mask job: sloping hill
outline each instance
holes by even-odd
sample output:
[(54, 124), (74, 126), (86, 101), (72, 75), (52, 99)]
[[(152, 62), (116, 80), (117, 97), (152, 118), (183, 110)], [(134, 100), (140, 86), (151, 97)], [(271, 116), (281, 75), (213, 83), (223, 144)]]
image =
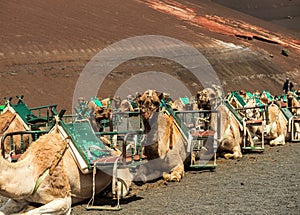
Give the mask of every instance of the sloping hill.
[[(153, 0), (149, 1), (135, 0), (122, 1), (118, 0), (94, 0), (83, 2), (78, 0), (46, 1), (38, 1), (34, 0), (22, 1), (0, 1), (0, 24), (1, 28), (0, 65), (1, 86), (0, 97), (24, 94), (26, 102), (33, 106), (49, 103), (56, 103), (61, 108), (71, 109), (72, 98), (77, 79), (84, 67), (99, 51), (112, 44), (126, 38), (143, 35), (162, 35), (178, 39), (197, 48), (210, 62), (221, 80), (225, 90), (241, 89), (250, 90), (257, 90), (268, 89), (275, 94), (281, 93), (281, 87), (286, 75), (300, 84), (299, 65), (300, 40), (297, 33), (270, 23), (227, 8), (207, 0), (202, 1), (190, 0)], [(98, 95), (103, 97), (115, 95), (112, 89), (117, 89), (121, 82), (135, 74), (148, 71), (162, 71), (172, 75), (177, 74), (177, 78), (186, 84), (193, 93), (202, 88), (199, 83), (194, 83), (193, 77), (181, 66), (166, 59), (148, 58), (144, 58), (129, 61), (117, 67), (107, 79)], [(288, 57), (281, 54), (283, 49), (288, 51)], [(161, 47), (163, 51), (169, 47)]]
[(250, 15), (282, 26), (293, 30), (300, 31), (300, 24), (299, 26), (300, 18), (300, 0), (289, 0), (285, 1), (281, 0), (249, 0), (241, 5), (241, 1), (237, 0), (213, 0), (213, 1), (225, 6)]

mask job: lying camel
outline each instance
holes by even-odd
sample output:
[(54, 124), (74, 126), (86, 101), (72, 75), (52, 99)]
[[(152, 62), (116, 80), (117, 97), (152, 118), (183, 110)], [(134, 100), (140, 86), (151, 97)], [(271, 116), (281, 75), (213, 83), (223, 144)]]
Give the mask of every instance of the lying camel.
[[(222, 103), (218, 104), (222, 99), (222, 94), (220, 91), (220, 89), (215, 86), (212, 88), (207, 88), (197, 93), (197, 101), (199, 109), (209, 110), (215, 108), (220, 114), (220, 120), (221, 124), (219, 129), (221, 129), (220, 132), (221, 139), (218, 140), (219, 144), (217, 151), (218, 156), (224, 157), (224, 158), (228, 159), (232, 158), (233, 159), (241, 158), (242, 156), (241, 147), (243, 139), (241, 131), (241, 127), (239, 123), (233, 114), (226, 105)], [(216, 114), (212, 114), (210, 120), (210, 128), (218, 128), (217, 123), (218, 122)]]
[[(91, 198), (93, 191), (93, 173), (83, 174), (78, 167), (71, 154), (68, 144), (62, 137), (58, 130), (54, 128), (53, 132), (43, 135), (36, 141), (32, 143), (26, 151), (16, 163), (9, 163), (0, 155), (0, 194), (5, 197), (10, 198), (0, 209), (0, 214), (7, 214), (18, 213), (24, 210), (28, 204), (33, 203), (43, 204), (42, 206), (26, 212), (26, 214), (71, 214), (71, 205), (77, 203), (86, 199)], [(95, 179), (95, 193), (98, 193), (108, 186), (112, 181), (112, 176), (101, 171), (97, 171)], [(125, 180), (127, 187), (130, 187), (130, 181)]]
[(180, 181), (184, 175), (184, 163), (187, 159), (188, 155), (187, 150), (187, 142), (183, 137), (178, 128), (174, 122), (174, 118), (166, 113), (163, 108), (160, 111), (160, 105), (164, 95), (153, 90), (148, 90), (139, 96), (138, 101), (142, 116), (146, 135), (144, 143), (144, 154), (146, 155), (148, 162), (144, 165), (141, 166), (137, 172), (135, 180), (140, 180), (144, 181), (153, 180), (163, 176), (164, 180), (169, 181)]
[[(17, 131), (29, 130), (29, 127), (27, 126), (16, 112), (12, 111), (12, 109), (6, 108), (0, 115), (0, 137), (1, 137), (5, 134), (10, 132)], [(22, 150), (21, 143), (21, 136), (19, 135), (15, 137), (14, 138), (14, 143), (16, 143), (13, 149), (11, 147), (10, 139), (8, 138), (5, 139), (4, 144), (2, 150), (2, 154), (3, 152), (5, 158), (8, 159), (11, 154), (17, 154), (21, 153), (21, 151), (29, 147), (30, 137), (29, 135), (24, 135), (23, 137), (23, 141), (24, 145)]]
[[(294, 120), (294, 131), (295, 129), (293, 136), (294, 134), (294, 139), (299, 140), (300, 138), (300, 125), (299, 121), (300, 113), (300, 104), (299, 100), (294, 97), (299, 95), (295, 94), (295, 96), (293, 92), (288, 92), (287, 96), (287, 100), (288, 102), (287, 106), (291, 111), (293, 115), (294, 115), (296, 120)], [(291, 127), (289, 127), (290, 132), (291, 131)], [(298, 89), (297, 93), (299, 91)], [(293, 126), (292, 124), (291, 126)]]
[(267, 121), (265, 129), (263, 131), (261, 126), (253, 126), (250, 128), (252, 132), (252, 133), (257, 134), (258, 137), (262, 136), (263, 132), (264, 134), (264, 138), (269, 141), (269, 145), (272, 146), (280, 145), (284, 145), (287, 138), (287, 123), (288, 123), (280, 109), (278, 105), (272, 103), (267, 106), (266, 116), (267, 120)]
[[(242, 156), (241, 147), (243, 139), (241, 129), (241, 127), (233, 114), (228, 108), (225, 104), (221, 104), (215, 109), (219, 111), (221, 119), (220, 132), (221, 139), (219, 141), (219, 146), (217, 150), (217, 154), (222, 157), (228, 159), (232, 158), (233, 159), (241, 158)], [(217, 124), (217, 120), (216, 115), (212, 115), (211, 118), (211, 125), (212, 129), (217, 127), (216, 122)]]

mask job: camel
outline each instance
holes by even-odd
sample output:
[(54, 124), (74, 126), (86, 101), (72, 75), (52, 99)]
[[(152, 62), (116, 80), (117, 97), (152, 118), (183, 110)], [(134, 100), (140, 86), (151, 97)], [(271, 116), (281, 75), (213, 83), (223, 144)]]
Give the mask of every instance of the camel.
[[(37, 203), (43, 205), (26, 212), (27, 215), (44, 214), (71, 214), (71, 205), (92, 197), (94, 193), (98, 193), (110, 185), (113, 179), (112, 174), (108, 174), (107, 172), (97, 171), (94, 178), (93, 173), (85, 174), (79, 169), (73, 157), (69, 147), (68, 138), (64, 140), (58, 130), (57, 124), (52, 131), (42, 136), (36, 141), (32, 143), (26, 151), (16, 163), (10, 163), (0, 156), (0, 194), (10, 199), (0, 208), (0, 214), (9, 214), (23, 212), (30, 203)], [(122, 172), (124, 175), (123, 181), (128, 188), (131, 182), (129, 173), (126, 168)], [(123, 195), (127, 195), (129, 189), (124, 189)], [(122, 195), (119, 191), (118, 196)], [(119, 183), (117, 187), (121, 187)]]
[[(215, 109), (219, 111), (221, 119), (221, 124), (219, 129), (221, 129), (220, 133), (221, 135), (221, 139), (217, 141), (219, 142), (219, 146), (217, 152), (218, 156), (224, 157), (226, 159), (237, 159), (242, 157), (241, 147), (243, 139), (242, 134), (242, 130), (241, 132), (242, 127), (234, 115), (225, 104), (222, 103)], [(216, 127), (217, 120), (216, 115), (212, 115), (211, 118), (211, 127), (216, 129), (217, 125)]]
[(128, 95), (127, 98), (122, 100), (120, 104), (120, 111), (123, 112), (132, 112), (139, 111), (138, 105), (135, 100), (135, 99), (132, 95)]
[[(245, 117), (251, 120), (263, 120), (263, 117), (267, 119), (266, 125), (264, 131), (262, 126), (249, 126), (249, 130), (255, 135), (259, 138), (264, 134), (264, 139), (268, 140), (271, 146), (280, 145), (285, 145), (285, 140), (287, 136), (287, 121), (284, 116), (279, 107), (273, 102), (269, 103), (270, 100), (271, 102), (271, 97), (265, 93), (261, 94), (257, 91), (251, 99), (244, 106), (244, 108), (253, 107), (260, 107), (262, 108), (248, 109), (247, 108)], [(265, 102), (270, 104), (266, 107), (265, 117), (261, 109), (262, 109)], [(263, 102), (261, 102), (260, 98), (263, 94)]]
[[(287, 120), (281, 111), (279, 106), (272, 102), (267, 106), (266, 115), (267, 122), (264, 131), (262, 131), (262, 127), (254, 126), (250, 127), (251, 132), (260, 136), (264, 133), (264, 138), (269, 141), (269, 145), (272, 146), (280, 145), (284, 145), (287, 137)], [(262, 118), (262, 116), (259, 117)]]
[(194, 104), (191, 101), (195, 100), (192, 97), (191, 99), (187, 97), (182, 97), (173, 101), (171, 100), (170, 99), (169, 103), (174, 111), (178, 111), (191, 110), (194, 108)]
[(290, 92), (287, 93), (287, 107), (291, 109), (291, 112), (294, 114), (292, 115), (296, 115), (300, 116), (300, 103), (295, 97), (294, 93), (290, 91)]
[[(1, 137), (7, 133), (15, 131), (20, 131), (29, 130), (29, 128), (19, 115), (8, 105), (3, 111), (0, 115), (0, 137)], [(21, 136), (19, 135), (15, 137), (14, 138), (13, 142), (15, 143), (14, 148), (11, 148), (11, 143), (9, 138), (6, 138), (2, 149), (2, 154), (3, 152), (5, 158), (8, 159), (14, 154), (19, 154), (29, 146), (30, 141), (30, 137), (27, 133), (27, 135), (23, 135), (22, 140), (25, 146), (21, 147)]]
[[(143, 143), (144, 149), (144, 153), (148, 161), (146, 164), (140, 166), (137, 172), (135, 180), (147, 182), (146, 181), (157, 179), (163, 175), (164, 181), (180, 181), (184, 175), (184, 163), (187, 159), (188, 155), (187, 148), (188, 141), (183, 137), (179, 129), (175, 123), (174, 117), (163, 107), (160, 109), (161, 104), (166, 105), (163, 100), (165, 94), (157, 92), (154, 90), (147, 90), (138, 97), (138, 103), (142, 114), (146, 137)], [(168, 106), (170, 110), (172, 110), (170, 106)]]
[(196, 103), (193, 108), (193, 110), (208, 110), (215, 109), (222, 100), (223, 96), (223, 93), (220, 86), (214, 85), (211, 86), (213, 87), (209, 87), (202, 90), (203, 91), (198, 91), (195, 97)]
[[(220, 113), (221, 121), (220, 129), (221, 139), (217, 141), (219, 142), (219, 146), (217, 152), (218, 155), (227, 159), (237, 159), (242, 157), (241, 147), (243, 139), (242, 134), (242, 127), (234, 115), (226, 105), (222, 102), (218, 105), (218, 101), (222, 101), (222, 93), (220, 91), (217, 87), (213, 87), (213, 89), (209, 88), (205, 89), (198, 94), (201, 96), (197, 96), (198, 103), (207, 104), (202, 107), (202, 109), (210, 110), (211, 108), (215, 108)], [(217, 115), (212, 113), (210, 120), (210, 128), (217, 128)], [(209, 105), (212, 104), (212, 106)]]
[[(300, 124), (299, 120), (300, 116), (300, 102), (296, 98), (293, 92), (289, 91), (287, 95), (287, 106), (290, 110), (292, 113), (294, 117), (293, 116), (294, 128), (294, 134), (292, 134), (292, 138), (295, 140), (299, 140), (300, 138)], [(293, 126), (289, 121), (289, 132), (292, 132), (291, 126)]]
[(273, 102), (275, 98), (272, 94), (271, 96), (271, 93), (265, 90), (261, 93), (260, 97), (260, 101), (264, 104), (266, 105), (272, 102), (272, 100)]
[(280, 145), (284, 145), (285, 144), (285, 140), (287, 136), (287, 121), (282, 113), (280, 109), (276, 104), (272, 103), (266, 108), (268, 109), (267, 114), (268, 112), (267, 118), (269, 122), (266, 126), (266, 130), (265, 139), (269, 140), (269, 144), (272, 146)]
[(105, 130), (104, 129), (105, 125), (104, 120), (109, 121), (112, 110), (111, 105), (111, 99), (109, 98), (103, 99), (101, 100), (97, 98), (93, 98), (89, 101), (82, 97), (81, 97), (79, 98), (78, 99), (78, 104), (76, 108), (75, 106), (76, 115), (77, 113), (77, 118), (85, 118), (89, 119), (93, 129), (96, 132)]
[(210, 100), (209, 91), (208, 89), (204, 89), (204, 90), (197, 92), (196, 97), (195, 95), (196, 99), (196, 104), (195, 104), (193, 109), (196, 110), (210, 110), (211, 108)]

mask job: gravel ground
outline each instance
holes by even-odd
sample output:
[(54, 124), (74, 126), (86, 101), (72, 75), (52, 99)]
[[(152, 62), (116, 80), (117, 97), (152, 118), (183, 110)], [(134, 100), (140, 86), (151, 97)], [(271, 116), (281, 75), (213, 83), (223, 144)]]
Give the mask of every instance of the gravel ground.
[[(161, 180), (154, 182), (141, 185), (133, 185), (130, 195), (121, 201), (122, 211), (106, 211), (86, 210), (87, 201), (73, 207), (72, 214), (76, 215), (87, 214), (165, 214), (299, 214), (300, 208), (300, 166), (299, 162), (300, 150), (300, 143), (288, 143), (284, 146), (271, 147), (267, 146), (265, 152), (261, 154), (246, 154), (242, 159), (236, 160), (231, 160), (219, 159), (217, 162), (218, 166), (215, 172), (205, 171), (187, 171), (185, 176), (180, 183), (165, 183)], [(95, 205), (112, 204), (116, 203), (110, 199), (97, 196), (95, 200)], [(1, 206), (5, 199), (1, 197), (0, 202)]]
[[(288, 143), (284, 146), (270, 147), (267, 146), (265, 152), (261, 154), (246, 154), (242, 159), (236, 160), (229, 160), (219, 159), (216, 172), (211, 172), (187, 171), (185, 176), (180, 183), (165, 183), (161, 180), (153, 183), (148, 183), (141, 186), (133, 185), (130, 196), (121, 202), (122, 210), (118, 212), (90, 211), (85, 210), (86, 203), (73, 207), (73, 214), (177, 214), (299, 214), (300, 208), (300, 166), (299, 162), (300, 150), (300, 143)], [(109, 204), (114, 202), (98, 198), (95, 203), (99, 205), (104, 203)]]

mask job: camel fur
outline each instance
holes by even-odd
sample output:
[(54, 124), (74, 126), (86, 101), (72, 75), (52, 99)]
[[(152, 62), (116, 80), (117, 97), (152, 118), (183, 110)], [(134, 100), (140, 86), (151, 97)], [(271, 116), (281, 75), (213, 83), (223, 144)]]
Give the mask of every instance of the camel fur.
[[(71, 214), (71, 205), (77, 203), (86, 199), (91, 198), (93, 191), (93, 174), (83, 174), (78, 167), (71, 154), (67, 144), (62, 138), (60, 133), (54, 131), (40, 137), (37, 141), (33, 142), (19, 160), (17, 163), (9, 163), (0, 156), (0, 194), (5, 197), (10, 198), (0, 209), (0, 214), (9, 214), (23, 212), (27, 205), (31, 203), (37, 203), (42, 204), (42, 206), (26, 212), (27, 215), (40, 214)], [(112, 181), (112, 176), (101, 171), (97, 171), (95, 179), (95, 192), (98, 193), (108, 186)], [(37, 182), (45, 173), (45, 177), (41, 182), (37, 187)], [(49, 172), (44, 172), (50, 169)]]
[[(27, 126), (16, 112), (12, 112), (11, 109), (7, 108), (0, 114), (0, 137), (1, 137), (6, 133), (17, 131), (21, 131), (28, 130), (28, 126)], [(14, 137), (14, 139), (15, 147), (13, 153), (17, 154), (21, 153), (21, 137), (22, 136), (18, 135)], [(11, 147), (10, 140), (9, 138), (6, 138), (4, 144), (4, 150), (5, 158), (8, 158), (11, 151), (12, 151)], [(30, 140), (30, 136), (28, 135), (24, 135), (23, 137), (24, 145), (24, 149), (28, 148)]]
[[(220, 113), (221, 121), (221, 125), (219, 129), (221, 129), (220, 134), (221, 134), (221, 138), (219, 141), (219, 146), (217, 152), (220, 156), (225, 158), (228, 159), (232, 158), (233, 159), (237, 159), (242, 157), (241, 147), (242, 141), (243, 140), (242, 135), (241, 128), (237, 120), (233, 114), (224, 104), (220, 104), (217, 108), (217, 109)], [(216, 127), (217, 120), (216, 115), (212, 115), (211, 120), (211, 127), (216, 129), (217, 125)]]
[(147, 181), (156, 179), (162, 176), (167, 181), (180, 181), (184, 175), (184, 162), (188, 156), (187, 151), (187, 143), (183, 138), (179, 130), (175, 125), (173, 117), (166, 114), (163, 110), (159, 110), (161, 99), (164, 95), (153, 90), (149, 90), (140, 95), (138, 101), (142, 114), (146, 135), (144, 143), (144, 152), (147, 158), (148, 162), (140, 167), (137, 173), (136, 180)]

